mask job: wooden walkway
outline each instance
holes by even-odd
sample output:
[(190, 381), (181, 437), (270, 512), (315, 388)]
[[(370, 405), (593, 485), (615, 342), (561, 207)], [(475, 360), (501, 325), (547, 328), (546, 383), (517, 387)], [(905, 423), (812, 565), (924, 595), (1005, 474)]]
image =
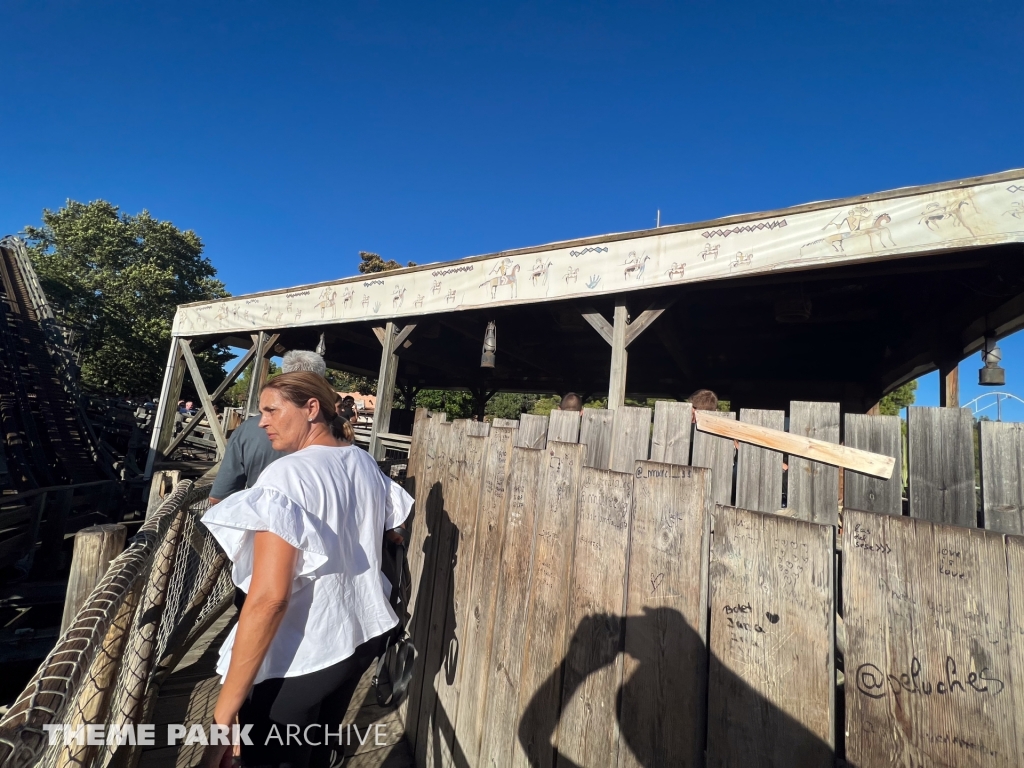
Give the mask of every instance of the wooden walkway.
[[(168, 723), (180, 723), (189, 726), (194, 723), (207, 723), (211, 721), (219, 687), (219, 679), (215, 671), (219, 649), (234, 622), (235, 610), (231, 608), (217, 620), (182, 660), (163, 686), (157, 701), (152, 719), (160, 742)], [(344, 722), (363, 730), (374, 724), (382, 724), (376, 745), (372, 737), (364, 746), (354, 745), (344, 764), (345, 768), (412, 768), (413, 756), (403, 737), (403, 728), (396, 710), (378, 707), (370, 689), (371, 670), (367, 672), (357, 689)], [(138, 768), (193, 768), (199, 764), (203, 749), (201, 745), (185, 746), (156, 746), (144, 749)]]

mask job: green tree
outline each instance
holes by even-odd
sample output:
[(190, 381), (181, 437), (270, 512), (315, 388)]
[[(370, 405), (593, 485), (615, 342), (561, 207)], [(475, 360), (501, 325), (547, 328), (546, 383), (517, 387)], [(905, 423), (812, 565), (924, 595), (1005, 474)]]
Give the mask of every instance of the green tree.
[(539, 396), (531, 394), (508, 393), (500, 392), (490, 398), (485, 405), (485, 415), (498, 418), (513, 419), (519, 419), (522, 413), (531, 413), (539, 400)]
[(436, 412), (445, 412), (449, 420), (461, 418), (470, 418), (474, 410), (474, 400), (471, 393), (462, 391), (438, 390), (421, 390), (415, 397), (415, 407), (424, 407)]
[(883, 397), (879, 403), (880, 413), (883, 415), (899, 415), (903, 408), (913, 404), (916, 398), (916, 391), (918, 387), (918, 383), (915, 379), (899, 387)]
[[(403, 268), (401, 264), (394, 260), (384, 261), (380, 255), (371, 252), (359, 251), (360, 261), (358, 268), (360, 273), (367, 274), (383, 272)], [(410, 267), (416, 266), (415, 262), (409, 261), (407, 266)]]
[[(85, 204), (70, 200), (58, 211), (44, 210), (42, 227), (25, 227), (29, 252), (49, 300), (69, 324), (84, 329), (81, 380), (87, 388), (111, 394), (158, 394), (171, 338), (171, 325), (177, 305), (229, 296), (210, 261), (202, 255), (204, 245), (195, 231), (182, 231), (168, 221), (159, 221), (146, 210), (134, 216), (101, 199)], [(231, 357), (229, 351), (214, 347), (198, 355), (200, 367), (208, 382), (223, 374), (223, 363)]]

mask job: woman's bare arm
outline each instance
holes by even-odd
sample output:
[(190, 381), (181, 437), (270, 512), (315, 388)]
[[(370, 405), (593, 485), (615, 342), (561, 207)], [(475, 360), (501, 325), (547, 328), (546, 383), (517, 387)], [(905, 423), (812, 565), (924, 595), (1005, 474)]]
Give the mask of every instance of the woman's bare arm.
[(262, 531), (254, 535), (254, 568), (249, 590), (240, 614), (228, 671), (219, 695), (214, 715), (214, 723), (232, 725), (250, 689), (286, 611), (291, 593), (296, 563), (299, 551), (274, 533)]

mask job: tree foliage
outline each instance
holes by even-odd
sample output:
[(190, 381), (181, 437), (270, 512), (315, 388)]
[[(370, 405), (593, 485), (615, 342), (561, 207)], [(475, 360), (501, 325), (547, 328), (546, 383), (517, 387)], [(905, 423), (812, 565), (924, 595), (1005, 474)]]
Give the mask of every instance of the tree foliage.
[(485, 415), (496, 418), (519, 419), (522, 413), (531, 413), (540, 399), (539, 395), (498, 392), (485, 404)]
[(914, 403), (916, 398), (916, 391), (919, 383), (915, 380), (907, 383), (899, 387), (883, 397), (879, 403), (880, 413), (883, 415), (899, 415), (902, 409)]
[[(359, 273), (368, 274), (404, 268), (401, 264), (394, 260), (383, 260), (379, 254), (371, 252), (359, 251), (360, 261), (358, 267)], [(415, 262), (409, 261), (406, 266), (411, 267), (416, 266)]]
[(461, 418), (470, 418), (474, 411), (474, 400), (471, 393), (463, 391), (433, 390), (421, 390), (415, 397), (415, 407), (424, 407), (436, 412), (445, 412), (449, 420)]
[[(228, 295), (209, 259), (203, 257), (203, 243), (195, 231), (182, 231), (168, 221), (159, 221), (146, 210), (134, 216), (101, 199), (85, 204), (70, 200), (57, 211), (44, 210), (42, 227), (25, 227), (29, 252), (51, 304), (62, 314), (64, 322), (83, 331), (81, 380), (88, 388), (110, 394), (156, 394), (160, 388), (171, 338), (171, 324), (178, 304), (221, 298)], [(231, 354), (214, 348), (198, 356), (205, 377), (215, 378)]]

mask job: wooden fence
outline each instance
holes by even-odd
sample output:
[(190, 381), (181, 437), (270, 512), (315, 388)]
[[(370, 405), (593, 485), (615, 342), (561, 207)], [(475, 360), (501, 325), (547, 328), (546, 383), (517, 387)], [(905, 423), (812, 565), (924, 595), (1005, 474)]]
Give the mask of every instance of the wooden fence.
[[(1024, 765), (1024, 677), (1024, 591), (1014, 588), (1024, 567), (1024, 538), (948, 524), (1010, 528), (1022, 524), (1020, 426), (985, 423), (980, 433), (981, 513), (974, 498), (973, 422), (959, 410), (912, 408), (908, 433), (909, 518), (901, 515), (902, 437), (897, 417), (841, 416), (834, 404), (793, 403), (788, 418), (789, 431), (892, 455), (898, 463), (891, 482), (868, 477), (724, 439), (692, 431), (689, 405), (659, 402), (655, 408), (553, 414), (490, 427), (418, 413), (407, 475), (416, 500), (409, 557), (414, 589), (410, 627), (421, 656), (402, 718), (419, 766), (832, 766), (839, 756), (857, 766)], [(784, 412), (740, 411), (740, 420), (782, 429)]]

